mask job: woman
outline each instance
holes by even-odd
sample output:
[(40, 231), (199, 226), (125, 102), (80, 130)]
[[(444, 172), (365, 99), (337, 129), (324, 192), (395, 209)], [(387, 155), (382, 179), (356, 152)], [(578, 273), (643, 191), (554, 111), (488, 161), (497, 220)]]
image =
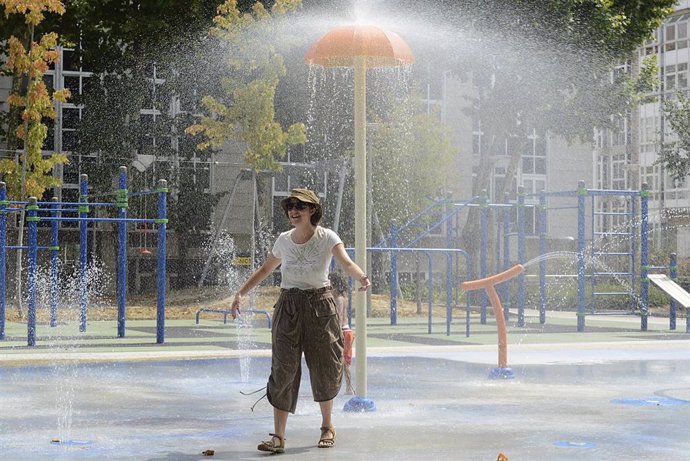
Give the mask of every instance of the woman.
[(333, 401), (341, 386), (343, 371), (343, 337), (328, 277), (331, 256), (354, 279), (360, 282), (360, 291), (365, 291), (370, 285), (368, 277), (349, 257), (336, 232), (318, 225), (323, 214), (318, 196), (309, 189), (293, 189), (290, 196), (282, 201), (281, 205), (293, 228), (279, 236), (265, 261), (238, 290), (232, 303), (233, 319), (239, 314), (242, 298), (281, 265), (281, 293), (275, 306), (272, 329), (272, 365), (267, 387), (267, 397), (274, 409), (274, 432), (270, 433), (271, 439), (260, 443), (257, 450), (278, 453), (284, 452), (287, 415), (295, 412), (301, 376), (301, 357), (303, 352), (309, 370), (314, 401), (319, 402), (322, 418), (321, 431), (318, 447), (329, 448), (334, 446), (336, 434), (331, 421)]

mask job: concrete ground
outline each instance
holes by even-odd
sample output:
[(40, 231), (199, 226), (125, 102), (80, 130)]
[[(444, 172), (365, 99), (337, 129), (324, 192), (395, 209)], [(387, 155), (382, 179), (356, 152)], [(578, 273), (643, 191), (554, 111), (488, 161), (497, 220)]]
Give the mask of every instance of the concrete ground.
[[(551, 312), (546, 325), (539, 325), (533, 313), (528, 313), (526, 328), (510, 324), (508, 360), (516, 379), (491, 380), (488, 373), (497, 363), (496, 325), (473, 322), (471, 335), (466, 337), (464, 323), (453, 324), (451, 336), (446, 335), (444, 323), (439, 319), (430, 335), (425, 319), (400, 319), (396, 327), (386, 319), (371, 319), (368, 330), (367, 395), (377, 406), (374, 412), (356, 413), (342, 411), (351, 396), (340, 394), (335, 401), (336, 446), (331, 449), (316, 449), (320, 423), (318, 405), (312, 401), (307, 372), (305, 368), (296, 415), (290, 415), (285, 453), (279, 459), (310, 460), (496, 460), (502, 453), (508, 460), (644, 460), (687, 459), (690, 448), (690, 338), (681, 321), (677, 331), (669, 332), (667, 319), (651, 318), (649, 331), (639, 332), (639, 317), (588, 317), (586, 332), (576, 332), (574, 314)], [(263, 387), (270, 370), (268, 326), (258, 317), (253, 328), (242, 328), (209, 314), (197, 325), (192, 321), (167, 321), (165, 345), (156, 345), (154, 322), (128, 322), (126, 338), (115, 338), (114, 322), (89, 322), (87, 333), (77, 334), (75, 325), (39, 326), (37, 347), (26, 347), (26, 325), (8, 324), (6, 341), (0, 342), (0, 451), (2, 460), (203, 460), (252, 460), (275, 456), (256, 451), (256, 446), (272, 429), (272, 409), (265, 399), (250, 409), (261, 393), (242, 395)], [(204, 450), (214, 450), (212, 457), (202, 455)]]

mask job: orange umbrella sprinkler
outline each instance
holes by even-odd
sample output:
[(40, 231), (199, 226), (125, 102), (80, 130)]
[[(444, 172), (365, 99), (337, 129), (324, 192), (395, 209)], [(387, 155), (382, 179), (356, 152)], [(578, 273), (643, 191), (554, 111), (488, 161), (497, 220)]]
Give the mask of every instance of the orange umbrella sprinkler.
[(520, 263), (503, 272), (483, 279), (463, 282), (461, 286), (465, 291), (471, 291), (481, 289), (485, 289), (488, 295), (495, 315), (498, 333), (498, 368), (493, 369), (490, 374), (490, 378), (510, 379), (514, 378), (514, 373), (507, 365), (507, 334), (505, 320), (501, 301), (494, 286), (515, 277), (524, 271), (524, 267)]
[[(355, 144), (354, 148), (355, 168), (355, 261), (362, 268), (367, 267), (366, 258), (366, 196), (367, 190), (366, 175), (366, 68), (395, 67), (407, 65), (414, 63), (414, 57), (408, 45), (396, 34), (372, 25), (349, 25), (335, 28), (323, 36), (311, 47), (305, 56), (305, 62), (326, 67), (354, 67), (354, 124)], [(363, 293), (357, 292), (354, 303), (356, 318), (355, 322), (357, 359), (356, 366), (356, 387), (357, 397), (348, 402), (345, 411), (373, 411), (375, 407), (374, 403), (366, 397), (366, 299)]]

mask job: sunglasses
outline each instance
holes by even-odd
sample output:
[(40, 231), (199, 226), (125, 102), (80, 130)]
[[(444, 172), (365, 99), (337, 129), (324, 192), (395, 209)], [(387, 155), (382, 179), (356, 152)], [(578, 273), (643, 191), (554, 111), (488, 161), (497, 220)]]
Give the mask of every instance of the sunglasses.
[(288, 202), (286, 205), (286, 210), (290, 210), (295, 209), (299, 211), (302, 211), (310, 207), (312, 205), (299, 201), (291, 201), (293, 202)]

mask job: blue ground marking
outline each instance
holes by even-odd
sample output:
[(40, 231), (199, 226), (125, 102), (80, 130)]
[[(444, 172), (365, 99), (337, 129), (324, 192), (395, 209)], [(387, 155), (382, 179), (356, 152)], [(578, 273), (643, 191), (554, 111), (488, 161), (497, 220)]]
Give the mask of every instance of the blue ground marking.
[(588, 442), (563, 441), (562, 441), (558, 441), (553, 444), (558, 447), (573, 448), (593, 448), (596, 446), (594, 443)]
[(648, 397), (650, 398), (635, 399), (631, 398), (613, 399), (612, 398), (611, 403), (628, 405), (635, 406), (675, 406), (690, 405), (690, 401), (685, 400), (662, 397)]

